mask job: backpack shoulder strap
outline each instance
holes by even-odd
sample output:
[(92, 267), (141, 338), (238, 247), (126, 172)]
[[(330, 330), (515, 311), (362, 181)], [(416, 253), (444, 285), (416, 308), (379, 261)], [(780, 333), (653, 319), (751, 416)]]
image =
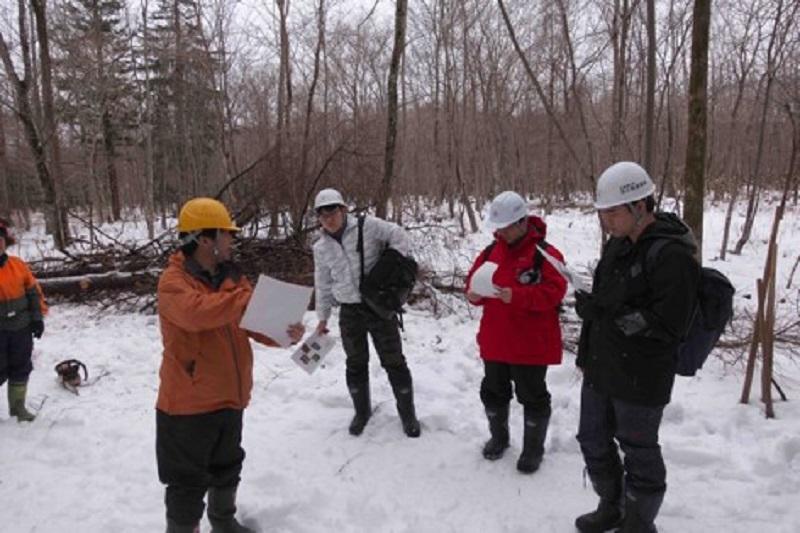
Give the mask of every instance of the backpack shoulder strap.
[(534, 245), (534, 249), (533, 268), (536, 273), (541, 272), (542, 264), (543, 266), (544, 256), (541, 249), (547, 249), (550, 245), (543, 239)]
[(360, 283), (363, 284), (365, 274), (364, 271), (364, 253), (363, 238), (364, 226), (366, 215), (362, 213), (357, 216), (358, 224), (357, 251), (359, 253), (360, 265)]
[(666, 238), (658, 238), (648, 249), (645, 254), (645, 260), (644, 269), (645, 273), (649, 273), (654, 267), (663, 248), (670, 243), (670, 239)]
[(493, 240), (490, 244), (485, 247), (480, 256), (481, 262), (486, 262), (495, 246), (496, 246), (497, 242)]

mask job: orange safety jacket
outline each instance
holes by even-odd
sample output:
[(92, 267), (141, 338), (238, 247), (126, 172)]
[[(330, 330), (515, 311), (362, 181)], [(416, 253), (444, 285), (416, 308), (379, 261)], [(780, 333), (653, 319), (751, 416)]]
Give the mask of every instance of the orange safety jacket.
[(226, 408), (244, 409), (249, 403), (253, 380), (252, 376), (253, 356), (249, 338), (270, 346), (278, 346), (273, 340), (265, 336), (242, 329), (238, 326), (252, 293), (252, 287), (246, 277), (236, 272), (230, 272), (216, 289), (196, 263), (178, 251), (170, 257), (168, 265), (160, 277), (157, 291), (159, 316), (164, 350), (160, 371), (160, 384), (156, 408), (170, 415), (184, 415), (206, 413)]
[(31, 322), (42, 320), (48, 309), (41, 288), (25, 262), (19, 257), (4, 255), (0, 257), (0, 331), (17, 331), (29, 326)]

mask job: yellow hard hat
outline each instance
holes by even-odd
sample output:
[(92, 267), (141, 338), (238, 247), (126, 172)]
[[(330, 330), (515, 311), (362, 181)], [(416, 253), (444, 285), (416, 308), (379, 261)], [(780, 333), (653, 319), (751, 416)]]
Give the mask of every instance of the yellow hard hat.
[(206, 229), (217, 229), (229, 231), (239, 231), (240, 229), (234, 224), (226, 207), (220, 202), (214, 199), (201, 197), (192, 199), (186, 202), (181, 209), (178, 219), (178, 231), (182, 233), (189, 233)]

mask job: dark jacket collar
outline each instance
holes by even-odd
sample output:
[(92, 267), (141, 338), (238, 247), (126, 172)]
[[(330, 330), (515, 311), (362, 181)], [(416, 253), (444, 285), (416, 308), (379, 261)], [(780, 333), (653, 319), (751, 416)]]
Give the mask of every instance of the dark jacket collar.
[(229, 278), (236, 284), (241, 277), (241, 271), (237, 265), (231, 261), (227, 261), (219, 264), (216, 273), (212, 275), (209, 271), (204, 269), (196, 260), (191, 257), (185, 257), (184, 266), (185, 270), (194, 277), (215, 289), (219, 289), (225, 280)]

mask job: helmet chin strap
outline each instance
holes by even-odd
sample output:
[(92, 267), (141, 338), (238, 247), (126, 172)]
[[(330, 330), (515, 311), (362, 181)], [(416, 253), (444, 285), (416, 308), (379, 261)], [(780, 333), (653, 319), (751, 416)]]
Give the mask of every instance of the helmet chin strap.
[(635, 220), (634, 225), (635, 227), (639, 227), (642, 223), (645, 217), (645, 214), (641, 212), (641, 210), (635, 208), (635, 202), (630, 202), (632, 203), (627, 204), (629, 210), (634, 217)]
[(212, 252), (214, 256), (218, 261), (220, 253), (218, 242), (219, 242), (220, 229), (217, 229), (215, 234), (213, 251)]
[(188, 244), (192, 242), (198, 242), (198, 238), (200, 234), (199, 230), (193, 232), (187, 233), (180, 241), (181, 246)]

